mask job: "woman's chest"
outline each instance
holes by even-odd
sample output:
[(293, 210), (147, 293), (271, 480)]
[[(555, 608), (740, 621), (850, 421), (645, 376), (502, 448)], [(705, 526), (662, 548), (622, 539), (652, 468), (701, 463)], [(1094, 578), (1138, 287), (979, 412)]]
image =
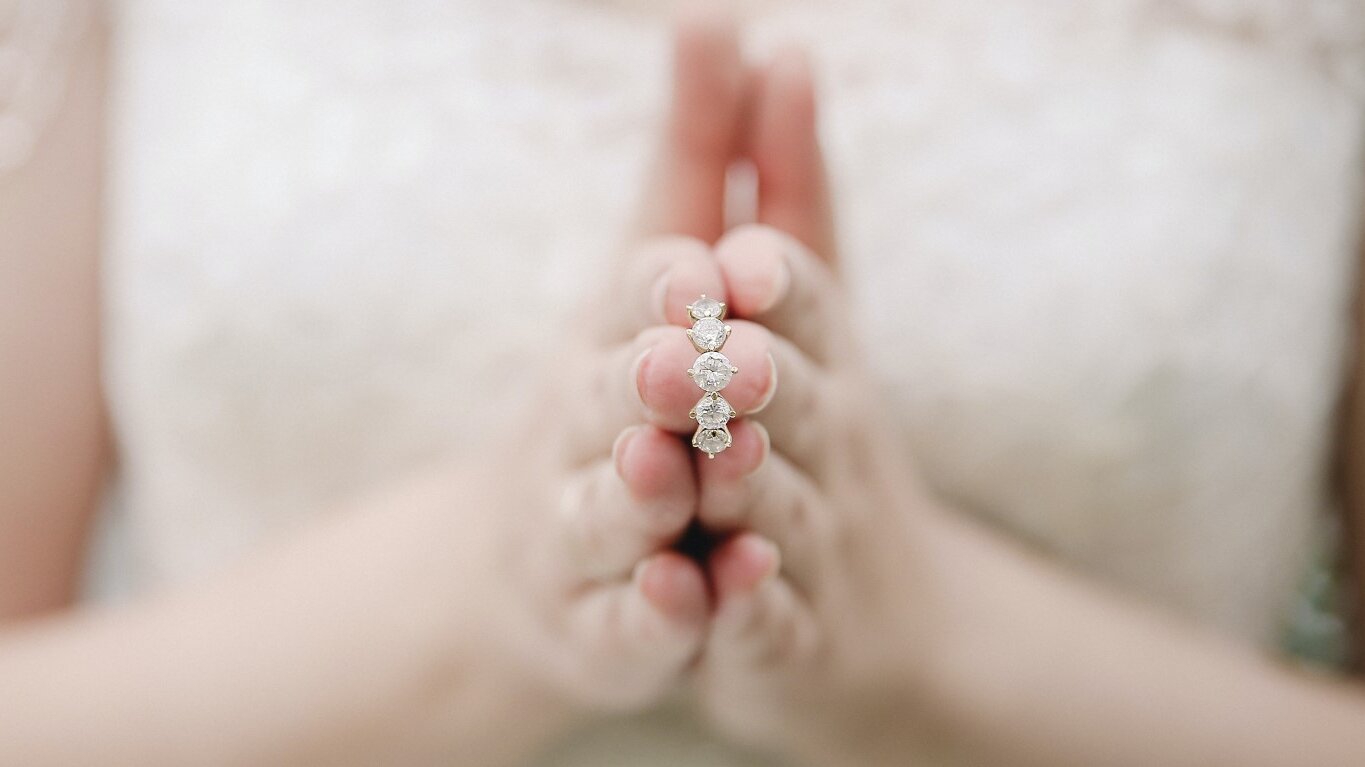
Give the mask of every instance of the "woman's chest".
[[(1308, 513), (1317, 507), (1354, 283), (1349, 252), (1362, 110), (1334, 69), (1350, 51), (1315, 57), (1291, 39), (1246, 40), (1134, 4), (1053, 3), (1052, 12), (1019, 15), (1007, 4), (867, 3), (864, 14), (764, 9), (755, 33), (761, 47), (791, 35), (816, 44), (848, 278), (868, 352), (931, 480), (945, 492), (1063, 555), (1170, 599), (1210, 604), (1251, 576), (1278, 590), (1301, 554)], [(598, 280), (629, 219), (666, 83), (665, 30), (657, 19), (584, 3), (443, 4), (414, 2), (260, 8), (243, 4), (130, 3), (118, 70), (112, 255), (109, 276), (111, 395), (134, 489), (167, 506), (199, 477), (273, 515), (321, 504), (440, 452), (476, 450), (530, 388), (528, 354), (562, 328), (571, 305)], [(1248, 607), (1232, 605), (1226, 623), (1249, 624)]]

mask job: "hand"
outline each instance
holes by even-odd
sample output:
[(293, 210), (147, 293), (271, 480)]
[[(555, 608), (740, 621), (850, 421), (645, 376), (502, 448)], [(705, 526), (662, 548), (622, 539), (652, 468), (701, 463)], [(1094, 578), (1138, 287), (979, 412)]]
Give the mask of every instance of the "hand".
[[(629, 710), (649, 705), (674, 686), (699, 652), (709, 618), (709, 594), (700, 565), (671, 549), (695, 518), (697, 494), (691, 449), (682, 438), (696, 426), (686, 414), (700, 395), (685, 373), (697, 356), (686, 336), (686, 306), (702, 294), (724, 299), (725, 287), (708, 243), (720, 232), (719, 210), (742, 107), (744, 72), (732, 27), (703, 17), (681, 25), (677, 40), (673, 110), (665, 129), (657, 169), (645, 192), (640, 227), (606, 285), (556, 342), (535, 415), (488, 464), (468, 473), (460, 494), (481, 497), (479, 515), (496, 526), (487, 548), (498, 553), (485, 559), (511, 591), (499, 606), (502, 636), (516, 638), (514, 665), (546, 684), (576, 712)], [(761, 408), (773, 389), (763, 329), (738, 321), (725, 352), (746, 372), (725, 393), (742, 413)]]
[[(734, 426), (734, 446), (711, 461), (698, 461), (699, 521), (724, 540), (710, 556), (707, 569), (717, 604), (697, 682), (703, 706), (718, 729), (752, 745), (782, 750), (817, 764), (878, 764), (874, 733), (908, 733), (913, 720), (914, 661), (923, 651), (924, 576), (919, 568), (935, 504), (914, 475), (913, 461), (892, 429), (847, 334), (846, 307), (829, 266), (792, 238), (767, 227), (736, 229), (716, 247), (737, 314), (762, 318), (782, 385), (768, 408), (752, 422), (741, 421)], [(898, 741), (887, 763), (903, 764), (907, 743)]]
[[(934, 504), (913, 473), (913, 462), (887, 421), (848, 324), (849, 310), (833, 261), (834, 235), (818, 142), (809, 67), (799, 50), (780, 55), (761, 73), (750, 142), (760, 178), (759, 225), (732, 230), (715, 247), (731, 308), (767, 349), (781, 380), (780, 390), (757, 419), (734, 423), (734, 445), (711, 461), (698, 461), (700, 522), (709, 530), (727, 537), (710, 556), (707, 569), (717, 603), (697, 679), (702, 705), (718, 729), (742, 741), (822, 764), (904, 763), (914, 711), (915, 659), (922, 650), (922, 581), (917, 565)], [(826, 249), (819, 256), (802, 242)]]

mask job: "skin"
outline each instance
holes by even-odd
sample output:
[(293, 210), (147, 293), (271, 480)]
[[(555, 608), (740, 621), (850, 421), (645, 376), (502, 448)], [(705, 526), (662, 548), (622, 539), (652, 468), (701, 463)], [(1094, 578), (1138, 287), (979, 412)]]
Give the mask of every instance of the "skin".
[(735, 315), (762, 324), (783, 383), (770, 408), (755, 416), (767, 429), (737, 424), (735, 449), (698, 464), (701, 521), (717, 530), (734, 532), (707, 562), (718, 603), (697, 675), (700, 704), (718, 730), (799, 763), (827, 765), (901, 765), (914, 755), (940, 765), (1353, 765), (1365, 758), (1365, 699), (1354, 685), (1307, 675), (1113, 594), (1017, 549), (933, 497), (919, 481), (901, 440), (889, 427), (845, 319), (851, 311), (839, 287), (827, 190), (815, 128), (810, 70), (800, 52), (786, 52), (767, 66), (748, 143), (757, 157), (780, 141), (787, 163), (757, 164), (761, 190), (782, 189), (781, 203), (759, 200), (758, 225), (730, 231), (714, 248)]
[(0, 542), (0, 618), (30, 615), (68, 602), (75, 592), (85, 535), (108, 459), (99, 375), (98, 286), (99, 201), (104, 47), (101, 36), (94, 36), (71, 61), (70, 94), (29, 163), (8, 174), (0, 174), (0, 360)]
[[(0, 609), (12, 622), (0, 635), (0, 737), (7, 763), (50, 764), (517, 764), (566, 729), (603, 712), (642, 709), (686, 680), (715, 727), (732, 738), (818, 765), (904, 764), (912, 755), (971, 765), (1354, 765), (1365, 752), (1365, 707), (1354, 687), (1296, 675), (1263, 658), (1096, 589), (976, 528), (927, 493), (882, 413), (856, 348), (839, 282), (809, 67), (800, 51), (785, 51), (755, 70), (742, 62), (733, 28), (706, 15), (682, 24), (672, 113), (636, 230), (610, 280), (621, 311), (603, 322), (600, 345), (566, 352), (600, 359), (601, 380), (548, 383), (528, 420), (486, 466), (428, 466), (265, 551), (216, 581), (109, 610), (68, 610), (86, 520), (106, 465), (98, 383), (96, 196), (87, 192), (96, 179), (99, 45), (92, 41), (78, 69), (86, 75), (29, 167), (0, 181), (0, 241), (23, 246), (0, 262), (5, 334), (0, 337), (0, 421), (6, 428), (0, 471)], [(680, 375), (695, 355), (682, 336), (682, 306), (702, 292), (728, 301), (735, 319), (726, 352), (742, 371), (724, 394), (744, 417), (733, 424), (735, 445), (712, 461), (698, 461), (678, 440), (698, 392)], [(752, 160), (760, 178), (754, 224), (725, 233), (725, 168), (740, 156)], [(700, 566), (669, 547), (696, 518), (724, 538)], [(563, 418), (562, 397), (596, 400), (592, 424)], [(509, 475), (544, 477), (539, 485), (506, 487)]]
[[(711, 607), (701, 565), (670, 549), (696, 514), (696, 484), (688, 447), (662, 429), (632, 380), (662, 375), (665, 352), (642, 356), (662, 333), (681, 338), (685, 303), (701, 293), (723, 293), (719, 270), (705, 244), (657, 229), (691, 216), (693, 197), (673, 198), (673, 174), (685, 175), (702, 140), (688, 121), (675, 119), (660, 148), (660, 173), (644, 192), (647, 211), (610, 278), (612, 296), (634, 296), (602, 323), (593, 346), (551, 345), (602, 378), (582, 381), (551, 376), (561, 362), (547, 358), (541, 397), (484, 465), (430, 465), (335, 512), (328, 520), (274, 545), (209, 583), (112, 609), (62, 610), (73, 594), (86, 521), (104, 470), (98, 370), (96, 195), (60, 196), (57, 181), (89, 183), (76, 159), (95, 167), (98, 140), (89, 127), (101, 90), (77, 88), (28, 169), (3, 179), (4, 216), (0, 241), (20, 243), (23, 259), (4, 258), (4, 285), (24, 300), (5, 304), (9, 328), (42, 328), (4, 334), (0, 357), (17, 385), (0, 388), (7, 449), (0, 500), (5, 630), (0, 632), (0, 738), (7, 763), (47, 765), (516, 764), (586, 718), (648, 707), (674, 688), (701, 651)], [(686, 114), (707, 90), (696, 83), (716, 38), (700, 28), (679, 38), (677, 115)], [(582, 404), (609, 417), (577, 422)], [(86, 73), (97, 72), (97, 42), (91, 41)], [(509, 476), (537, 476), (537, 483), (507, 483)]]

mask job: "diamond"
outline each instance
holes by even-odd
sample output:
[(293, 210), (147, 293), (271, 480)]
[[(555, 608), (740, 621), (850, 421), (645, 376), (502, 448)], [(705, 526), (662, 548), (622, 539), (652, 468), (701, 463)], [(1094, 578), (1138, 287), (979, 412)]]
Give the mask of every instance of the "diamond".
[(691, 416), (697, 421), (700, 426), (713, 429), (721, 427), (738, 414), (720, 394), (708, 393), (702, 397), (693, 409)]
[(698, 351), (717, 351), (724, 345), (729, 333), (729, 328), (717, 318), (702, 318), (695, 323), (688, 334)]
[(724, 388), (730, 381), (734, 373), (738, 372), (731, 364), (725, 355), (714, 352), (707, 352), (699, 356), (687, 373), (699, 387), (708, 392), (716, 392)]
[(713, 428), (698, 428), (692, 440), (693, 446), (707, 454), (710, 459), (731, 445), (731, 435), (724, 427), (711, 429)]
[(695, 320), (699, 320), (705, 318), (714, 318), (718, 319), (723, 317), (725, 312), (725, 304), (714, 299), (702, 295), (697, 301), (687, 307), (691, 317)]

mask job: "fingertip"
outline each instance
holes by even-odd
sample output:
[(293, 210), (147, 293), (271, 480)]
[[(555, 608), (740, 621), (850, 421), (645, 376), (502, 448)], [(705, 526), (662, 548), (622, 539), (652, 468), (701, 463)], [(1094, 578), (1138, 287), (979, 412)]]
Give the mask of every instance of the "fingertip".
[(673, 41), (672, 93), (661, 135), (660, 153), (655, 170), (641, 201), (640, 233), (682, 233), (712, 242), (724, 231), (725, 172), (744, 142), (741, 130), (749, 76), (740, 49), (738, 27), (727, 11), (709, 7), (689, 8), (676, 19)]
[(766, 357), (768, 375), (767, 376), (766, 385), (756, 404), (749, 410), (749, 414), (756, 414), (766, 409), (776, 395), (779, 383), (778, 371), (775, 359), (770, 352)]
[(714, 460), (698, 462), (697, 469), (701, 482), (727, 482), (737, 480), (753, 473), (764, 463), (771, 450), (770, 438), (766, 429), (755, 421), (746, 418), (731, 422), (729, 426), (732, 437), (731, 447), (716, 455)]
[(644, 599), (663, 615), (678, 624), (690, 624), (699, 623), (709, 611), (709, 600), (705, 576), (696, 562), (676, 552), (664, 551), (641, 561), (636, 570), (634, 580)]
[(623, 459), (630, 444), (639, 433), (642, 428), (638, 426), (632, 426), (621, 431), (612, 444), (611, 453), (617, 472), (618, 476), (624, 476), (625, 470)]
[(712, 45), (738, 39), (738, 21), (728, 6), (715, 0), (681, 4), (676, 11), (673, 20), (676, 44), (680, 47), (700, 46), (705, 47), (708, 42)]
[(617, 473), (635, 500), (649, 500), (672, 495), (690, 495), (688, 489), (694, 482), (691, 464), (684, 448), (675, 436), (652, 426), (629, 427), (619, 436), (613, 447), (613, 458)]
[(774, 340), (772, 333), (764, 326), (750, 321), (738, 320), (730, 324), (734, 330), (723, 352), (739, 370), (721, 393), (741, 414), (751, 414), (759, 411), (770, 402), (775, 395), (777, 385), (776, 368), (772, 355)]
[(693, 246), (670, 269), (666, 276), (667, 284), (663, 292), (663, 314), (668, 324), (686, 327), (693, 325), (687, 307), (703, 295), (727, 303), (727, 292), (719, 265), (708, 248), (696, 240)]
[(783, 237), (771, 228), (760, 225), (747, 225), (738, 227), (725, 235), (716, 245), (716, 258), (734, 312), (741, 317), (759, 316), (773, 308), (785, 297), (791, 283), (791, 275), (786, 256)]
[(710, 557), (709, 566), (718, 601), (722, 605), (732, 599), (743, 598), (753, 594), (768, 580), (776, 576), (780, 569), (780, 551), (772, 541), (756, 533), (746, 532), (733, 536), (718, 547)]
[(636, 375), (636, 387), (650, 423), (672, 432), (681, 433), (689, 431), (694, 425), (687, 416), (688, 411), (699, 398), (701, 394), (687, 372), (698, 355), (681, 329), (672, 329), (670, 337), (660, 339), (649, 356), (643, 361)]
[(794, 236), (826, 260), (834, 261), (836, 245), (828, 181), (818, 127), (818, 101), (811, 57), (805, 46), (791, 45), (778, 51), (761, 69), (758, 78), (760, 85), (745, 151), (754, 162), (760, 181), (760, 200), (757, 219)]

